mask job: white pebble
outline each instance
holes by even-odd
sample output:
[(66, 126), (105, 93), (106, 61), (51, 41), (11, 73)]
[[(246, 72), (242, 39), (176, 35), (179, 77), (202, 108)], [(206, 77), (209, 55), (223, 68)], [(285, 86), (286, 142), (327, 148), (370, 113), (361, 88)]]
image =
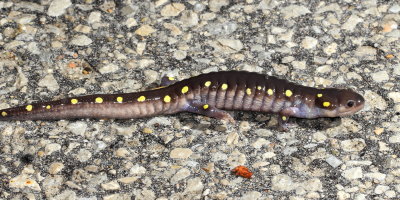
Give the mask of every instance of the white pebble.
[(81, 149), (76, 156), (79, 161), (81, 162), (85, 162), (89, 160), (91, 158), (92, 154), (89, 150), (83, 149)]
[(50, 143), (52, 144), (47, 144), (45, 147), (45, 151), (44, 149), (45, 155), (50, 155), (54, 152), (59, 151), (61, 149), (61, 145), (56, 143)]
[(292, 178), (287, 175), (283, 174), (279, 174), (274, 176), (273, 176), (271, 180), (272, 190), (279, 191), (290, 191), (295, 189), (295, 185), (293, 181), (292, 182)]
[(173, 149), (170, 153), (170, 157), (174, 159), (185, 159), (189, 158), (192, 154), (193, 153), (192, 150), (191, 150), (187, 148), (177, 148)]
[(400, 143), (400, 133), (398, 133), (389, 137), (389, 143)]
[(400, 92), (390, 92), (388, 95), (388, 97), (394, 101), (396, 103), (400, 103)]
[(343, 163), (341, 160), (336, 157), (332, 155), (328, 157), (325, 159), (326, 162), (334, 168), (338, 167), (339, 166)]
[(351, 152), (358, 152), (365, 148), (366, 145), (364, 139), (360, 138), (356, 138), (348, 140), (344, 140), (341, 142), (341, 146), (344, 151)]
[(38, 85), (42, 87), (46, 87), (49, 90), (53, 92), (58, 90), (59, 89), (59, 85), (57, 81), (52, 74), (47, 74), (44, 78), (39, 81)]
[(290, 5), (281, 9), (280, 11), (282, 14), (284, 19), (295, 18), (304, 15), (308, 13), (310, 13), (310, 11), (307, 7), (303, 6), (295, 5), (291, 4), (293, 5)]
[(364, 21), (363, 20), (363, 19), (359, 17), (355, 14), (352, 14), (349, 18), (342, 26), (342, 28), (349, 31), (353, 31), (357, 24)]
[(175, 59), (180, 60), (181, 60), (185, 59), (187, 55), (186, 51), (179, 50), (175, 50), (173, 55)]
[(389, 186), (383, 185), (379, 185), (377, 186), (376, 186), (374, 190), (375, 194), (382, 194), (389, 189), (390, 189)]
[(186, 168), (183, 168), (179, 170), (171, 179), (171, 184), (175, 184), (179, 182), (179, 181), (184, 179), (189, 176), (190, 176), (190, 170)]
[(65, 13), (65, 11), (68, 7), (72, 5), (70, 0), (55, 0), (53, 1), (52, 1), (47, 12), (48, 15), (53, 17), (57, 17)]
[(88, 18), (88, 23), (91, 24), (96, 23), (101, 21), (101, 12), (95, 11), (93, 12), (91, 12)]
[(102, 74), (112, 73), (117, 71), (119, 68), (119, 66), (115, 64), (111, 63), (104, 65), (101, 67), (100, 66), (99, 72)]
[(72, 45), (79, 46), (86, 46), (91, 44), (92, 42), (92, 40), (88, 37), (85, 35), (77, 35), (79, 36), (75, 36), (70, 42)]
[(119, 183), (115, 180), (116, 181), (113, 181), (106, 183), (101, 184), (101, 187), (105, 190), (119, 190), (120, 188), (120, 187)]
[(308, 37), (305, 37), (302, 41), (301, 46), (306, 49), (312, 49), (316, 47), (318, 43), (318, 40), (316, 38), (310, 37), (306, 36)]
[(387, 72), (385, 71), (378, 71), (380, 72), (372, 73), (371, 75), (372, 79), (376, 82), (384, 82), (389, 80), (389, 76)]
[(363, 177), (363, 175), (362, 168), (360, 167), (354, 167), (356, 168), (351, 168), (346, 170), (342, 172), (342, 176), (347, 179), (350, 180), (358, 179)]
[(75, 135), (80, 136), (84, 136), (84, 132), (85, 133), (87, 128), (87, 124), (85, 122), (77, 121), (79, 122), (75, 122), (68, 124), (67, 129), (68, 130)]
[(178, 3), (173, 3), (171, 4), (165, 5), (161, 11), (161, 15), (164, 17), (171, 17), (178, 16), (185, 8), (184, 4)]

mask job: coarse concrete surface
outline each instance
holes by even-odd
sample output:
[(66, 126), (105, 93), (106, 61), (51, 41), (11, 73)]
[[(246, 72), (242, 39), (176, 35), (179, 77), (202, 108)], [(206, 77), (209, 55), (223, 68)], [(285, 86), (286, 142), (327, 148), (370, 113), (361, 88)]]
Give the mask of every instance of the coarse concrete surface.
[[(83, 200), (110, 199), (292, 199), (398, 199), (400, 191), (400, 39), (400, 5), (399, 1), (353, 0), (326, 1), (232, 0), (203, 0), (175, 1), (161, 0), (125, 1), (63, 0), (13, 1), (2, 0), (0, 4), (0, 109), (38, 101), (45, 101), (97, 93), (135, 92), (157, 87), (162, 76), (167, 74), (180, 80), (206, 72), (229, 70), (247, 70), (275, 76), (300, 84), (318, 87), (345, 87), (354, 89), (365, 97), (366, 105), (363, 110), (349, 117), (329, 119), (292, 119), (294, 126), (287, 132), (279, 132), (275, 127), (277, 115), (234, 111), (235, 124), (188, 113), (133, 120), (80, 120), (0, 122), (0, 199), (78, 199)], [(230, 171), (240, 165), (247, 167), (253, 174), (251, 179), (237, 176)]]

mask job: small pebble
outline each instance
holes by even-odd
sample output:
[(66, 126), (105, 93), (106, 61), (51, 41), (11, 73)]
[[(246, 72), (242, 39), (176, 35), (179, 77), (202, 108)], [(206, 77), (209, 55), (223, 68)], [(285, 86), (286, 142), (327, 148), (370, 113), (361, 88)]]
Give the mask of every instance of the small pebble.
[(161, 11), (161, 15), (165, 17), (171, 17), (178, 16), (185, 8), (184, 4), (178, 3), (173, 3), (171, 4), (165, 5)]
[(52, 163), (49, 168), (49, 173), (54, 175), (55, 174), (59, 173), (64, 167), (64, 164), (59, 162), (54, 162), (56, 163)]
[(342, 147), (344, 151), (350, 152), (355, 151), (357, 152), (363, 150), (366, 146), (364, 139), (358, 138), (354, 138), (356, 139), (347, 140), (343, 140), (341, 143), (341, 147)]
[(134, 177), (130, 176), (132, 177), (125, 177), (118, 179), (118, 181), (124, 184), (129, 184), (133, 183), (139, 179), (138, 177)]
[(229, 0), (209, 0), (208, 5), (210, 10), (214, 12), (219, 12), (220, 10), (223, 6), (227, 6), (229, 4)]
[(238, 51), (242, 49), (243, 47), (243, 45), (241, 41), (240, 40), (228, 39), (218, 39), (218, 42), (222, 45), (226, 47), (231, 49), (232, 50)]
[(380, 185), (376, 186), (374, 191), (376, 195), (377, 194), (382, 194), (386, 191), (390, 189), (390, 187), (385, 185)]
[(191, 174), (189, 169), (185, 168), (183, 168), (179, 170), (171, 179), (171, 184), (175, 184), (179, 182), (179, 181), (184, 179), (189, 176), (191, 175), (189, 174)]
[(343, 163), (341, 160), (336, 157), (332, 155), (328, 157), (325, 159), (326, 162), (334, 168), (338, 167), (339, 166)]
[(375, 129), (374, 132), (376, 135), (380, 135), (384, 132), (384, 128), (379, 127)]
[(192, 150), (191, 150), (187, 148), (177, 148), (173, 149), (170, 153), (170, 158), (177, 159), (185, 159), (189, 158), (192, 154), (193, 153)]
[(72, 5), (70, 0), (55, 0), (51, 2), (48, 10), (47, 13), (49, 16), (56, 17), (60, 16), (64, 14), (66, 9), (70, 6)]
[(175, 59), (180, 60), (182, 60), (186, 58), (187, 56), (187, 55), (186, 51), (179, 50), (175, 50), (173, 55)]
[(145, 128), (147, 127), (143, 128), (142, 132), (146, 134), (152, 134), (153, 132), (154, 131), (150, 128)]
[(396, 134), (389, 137), (389, 143), (400, 143), (400, 133), (396, 133)]
[(135, 31), (135, 34), (145, 37), (150, 35), (155, 32), (157, 31), (152, 27), (149, 25), (143, 25)]
[(69, 123), (66, 128), (67, 128), (67, 130), (71, 132), (73, 134), (79, 136), (84, 136), (84, 134), (86, 131), (88, 125), (87, 124), (87, 123), (80, 121), (76, 121), (78, 122)]
[(385, 71), (378, 71), (380, 72), (373, 73), (371, 74), (372, 78), (375, 82), (384, 82), (389, 80), (389, 76), (387, 72)]
[(110, 182), (101, 184), (102, 189), (107, 190), (120, 190), (120, 186), (118, 182), (116, 181), (112, 181)]
[(400, 103), (400, 92), (390, 92), (389, 94), (388, 92), (388, 97), (391, 99), (396, 103)]
[(355, 14), (352, 14), (348, 19), (342, 26), (342, 28), (348, 31), (349, 31), (353, 32), (357, 24), (364, 21), (363, 19), (359, 17)]
[(279, 11), (282, 13), (284, 19), (296, 18), (297, 17), (310, 13), (310, 11), (307, 7), (299, 5), (290, 5), (288, 6), (283, 8)]
[(147, 169), (143, 167), (137, 164), (133, 166), (130, 170), (130, 174), (135, 175), (141, 175), (145, 174), (147, 170), (145, 170)]
[(350, 168), (343, 171), (342, 174), (343, 177), (349, 180), (359, 179), (363, 177), (363, 172), (361, 167), (357, 167), (353, 168)]
[(201, 194), (201, 193), (203, 190), (204, 186), (200, 178), (199, 177), (195, 177), (197, 178), (189, 179), (187, 182), (187, 184), (186, 188), (184, 192), (187, 193), (196, 193)]
[(91, 12), (89, 16), (87, 21), (88, 21), (89, 24), (97, 23), (101, 21), (101, 12), (95, 11), (93, 12)]
[(312, 49), (316, 47), (318, 43), (318, 40), (316, 38), (308, 37), (309, 36), (305, 37), (302, 41), (301, 46), (306, 49)]
[(375, 60), (376, 58), (377, 52), (376, 48), (375, 48), (368, 46), (360, 46), (355, 50), (354, 55), (355, 56), (360, 59), (365, 60)]
[(92, 42), (92, 41), (88, 36), (84, 35), (78, 35), (74, 37), (70, 42), (70, 44), (78, 46), (86, 46), (91, 44)]
[(47, 144), (45, 147), (45, 155), (50, 155), (55, 152), (60, 150), (61, 149), (61, 145), (57, 143), (50, 143), (52, 144)]
[(283, 174), (280, 174), (273, 176), (271, 180), (271, 185), (272, 185), (271, 189), (275, 191), (290, 191), (295, 189), (295, 184), (292, 179), (292, 178), (287, 175)]
[(101, 67), (100, 67), (99, 71), (102, 75), (103, 74), (113, 73), (119, 70), (119, 66), (115, 64), (111, 63), (104, 65)]
[(186, 27), (190, 27), (198, 25), (199, 21), (199, 17), (198, 17), (197, 13), (196, 13), (192, 11), (183, 11), (181, 17), (180, 21), (182, 22), (182, 25)]
[(79, 150), (76, 156), (77, 159), (81, 162), (85, 162), (89, 160), (92, 156), (92, 153), (88, 150), (84, 149), (80, 149), (82, 150)]
[(52, 74), (47, 74), (44, 78), (39, 81), (38, 85), (41, 87), (46, 87), (49, 91), (54, 92), (58, 90), (60, 88), (58, 83), (57, 81)]

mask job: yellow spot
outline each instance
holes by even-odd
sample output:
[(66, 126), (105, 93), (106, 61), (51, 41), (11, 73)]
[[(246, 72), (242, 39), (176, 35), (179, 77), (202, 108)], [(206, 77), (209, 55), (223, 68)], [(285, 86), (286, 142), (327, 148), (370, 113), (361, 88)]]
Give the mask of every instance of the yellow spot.
[(293, 93), (292, 92), (291, 90), (287, 90), (286, 89), (285, 94), (287, 97), (291, 97)]
[(257, 90), (261, 90), (262, 88), (262, 86), (257, 86)]
[(183, 95), (184, 94), (187, 93), (189, 91), (189, 87), (188, 86), (184, 86), (181, 91)]
[(323, 106), (325, 107), (329, 107), (331, 105), (330, 102), (323, 102)]
[(171, 81), (174, 81), (176, 79), (173, 77), (169, 77), (167, 78)]
[(210, 105), (206, 104), (204, 105), (203, 106), (204, 111), (205, 110), (209, 108), (209, 106)]
[(140, 96), (137, 100), (138, 102), (142, 102), (146, 100), (146, 97), (144, 96)]
[(287, 117), (286, 116), (282, 116), (282, 120), (286, 121), (287, 119)]
[(267, 91), (268, 95), (273, 95), (273, 90), (272, 89), (268, 89)]
[(78, 100), (76, 99), (71, 99), (71, 103), (73, 104), (77, 104), (78, 102)]
[(27, 105), (26, 108), (27, 111), (32, 111), (33, 107), (32, 105)]
[(317, 97), (321, 98), (323, 95), (321, 94), (317, 94)]
[(171, 97), (168, 95), (167, 94), (164, 98), (164, 102), (168, 103), (171, 102)]
[(26, 180), (26, 184), (32, 184), (32, 181), (30, 180)]
[(98, 96), (95, 100), (95, 103), (103, 103), (103, 98), (99, 97)]
[(51, 105), (47, 105), (46, 108), (47, 109), (51, 109)]
[(225, 83), (223, 84), (222, 84), (221, 88), (222, 90), (226, 90), (228, 87), (229, 86)]
[(251, 95), (252, 92), (250, 88), (247, 88), (246, 91), (247, 95)]
[(211, 85), (211, 81), (206, 81), (204, 85), (207, 87), (209, 87)]
[(122, 103), (123, 101), (123, 97), (117, 97), (116, 100), (117, 102)]
[(7, 115), (7, 112), (4, 111), (0, 114), (4, 117), (8, 116)]

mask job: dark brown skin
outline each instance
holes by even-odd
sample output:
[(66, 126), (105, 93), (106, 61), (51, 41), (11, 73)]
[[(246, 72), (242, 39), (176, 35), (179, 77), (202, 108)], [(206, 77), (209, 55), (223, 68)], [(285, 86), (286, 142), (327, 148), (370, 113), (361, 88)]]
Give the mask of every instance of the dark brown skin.
[(364, 105), (364, 97), (349, 89), (337, 89), (333, 88), (319, 89), (298, 85), (275, 77), (244, 71), (226, 71), (224, 72), (214, 72), (197, 76), (175, 83), (167, 78), (163, 78), (162, 88), (142, 92), (119, 94), (102, 94), (63, 99), (56, 101), (38, 103), (0, 110), (0, 120), (52, 120), (82, 118), (95, 118), (99, 119), (106, 118), (125, 119), (146, 117), (165, 114), (171, 114), (181, 112), (191, 112), (226, 120), (235, 121), (225, 110), (235, 110), (280, 113), (280, 126), (284, 128), (289, 117), (311, 118), (324, 117), (334, 117), (350, 115), (362, 109)]

